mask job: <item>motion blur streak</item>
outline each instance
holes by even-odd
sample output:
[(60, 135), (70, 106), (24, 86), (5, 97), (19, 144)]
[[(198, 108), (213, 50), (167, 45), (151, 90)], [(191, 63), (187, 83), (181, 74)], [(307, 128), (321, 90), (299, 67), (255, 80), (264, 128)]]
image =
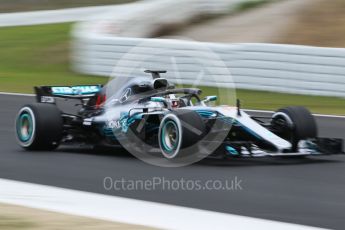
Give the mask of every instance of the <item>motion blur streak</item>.
[(69, 22), (82, 21), (90, 19), (96, 15), (102, 15), (106, 12), (115, 10), (120, 11), (128, 9), (127, 3), (125, 7), (124, 5), (104, 6), (82, 7), (77, 8), (54, 10), (45, 10), (28, 12), (8, 13), (4, 13), (0, 14), (0, 27), (14, 26), (33, 25), (43, 24), (58, 23)]

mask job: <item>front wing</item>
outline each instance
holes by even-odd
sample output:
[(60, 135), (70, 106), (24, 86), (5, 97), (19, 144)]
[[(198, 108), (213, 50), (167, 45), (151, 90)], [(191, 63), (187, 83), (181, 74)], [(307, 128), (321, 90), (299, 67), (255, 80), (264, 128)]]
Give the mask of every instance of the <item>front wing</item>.
[[(318, 138), (314, 140), (301, 141), (299, 148), (297, 152), (272, 152), (262, 149), (261, 149), (254, 144), (249, 142), (235, 143), (224, 142), (221, 148), (224, 150), (227, 157), (281, 157), (304, 156), (317, 156), (324, 155), (345, 154), (343, 150), (344, 144), (342, 139), (330, 138)], [(233, 145), (237, 145), (242, 146), (239, 148), (234, 148)]]

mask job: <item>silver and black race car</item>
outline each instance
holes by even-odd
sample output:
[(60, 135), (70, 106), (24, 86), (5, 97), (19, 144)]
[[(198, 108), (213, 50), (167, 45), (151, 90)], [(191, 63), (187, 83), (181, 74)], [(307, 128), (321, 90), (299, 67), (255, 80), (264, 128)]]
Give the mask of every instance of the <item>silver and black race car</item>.
[[(241, 157), (290, 156), (300, 156), (342, 153), (343, 141), (338, 139), (322, 138), (317, 138), (317, 127), (314, 117), (306, 108), (293, 106), (280, 109), (270, 117), (255, 117), (242, 110), (238, 101), (236, 106), (211, 106), (212, 102), (217, 100), (217, 96), (207, 96), (201, 100), (202, 90), (195, 88), (177, 88), (160, 75), (166, 71), (144, 71), (152, 76), (124, 78), (118, 77), (115, 84), (110, 85), (64, 86), (47, 86), (35, 87), (37, 98), (37, 103), (23, 106), (16, 117), (15, 128), (17, 140), (21, 147), (28, 150), (53, 150), (61, 144), (66, 145), (86, 144), (97, 146), (121, 146), (130, 151), (138, 151), (155, 154), (167, 159), (173, 159), (190, 154), (200, 154), (200, 156)], [(67, 101), (77, 102), (77, 111), (72, 112), (63, 104)]]

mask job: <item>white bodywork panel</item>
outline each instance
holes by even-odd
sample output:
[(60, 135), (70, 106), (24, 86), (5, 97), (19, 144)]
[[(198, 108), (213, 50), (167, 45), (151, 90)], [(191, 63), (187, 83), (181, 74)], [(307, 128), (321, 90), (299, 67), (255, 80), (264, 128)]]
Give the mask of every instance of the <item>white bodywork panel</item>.
[(291, 143), (281, 138), (259, 124), (255, 121), (246, 113), (242, 111), (241, 112), (241, 116), (238, 116), (236, 107), (222, 106), (214, 108), (217, 110), (217, 111), (225, 116), (233, 118), (237, 120), (243, 126), (247, 128), (260, 137), (278, 148), (279, 151), (281, 152), (286, 149), (291, 149), (292, 147)]

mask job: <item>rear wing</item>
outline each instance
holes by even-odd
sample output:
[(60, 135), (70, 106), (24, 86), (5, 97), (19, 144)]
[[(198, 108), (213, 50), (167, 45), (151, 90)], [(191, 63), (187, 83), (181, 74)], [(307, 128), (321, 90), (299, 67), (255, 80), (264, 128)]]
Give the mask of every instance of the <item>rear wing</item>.
[(54, 103), (55, 101), (55, 97), (63, 98), (76, 99), (81, 99), (90, 98), (94, 97), (102, 91), (103, 86), (101, 85), (79, 85), (77, 86), (45, 86), (35, 87), (34, 89), (36, 94), (36, 98), (38, 102), (43, 103)]

